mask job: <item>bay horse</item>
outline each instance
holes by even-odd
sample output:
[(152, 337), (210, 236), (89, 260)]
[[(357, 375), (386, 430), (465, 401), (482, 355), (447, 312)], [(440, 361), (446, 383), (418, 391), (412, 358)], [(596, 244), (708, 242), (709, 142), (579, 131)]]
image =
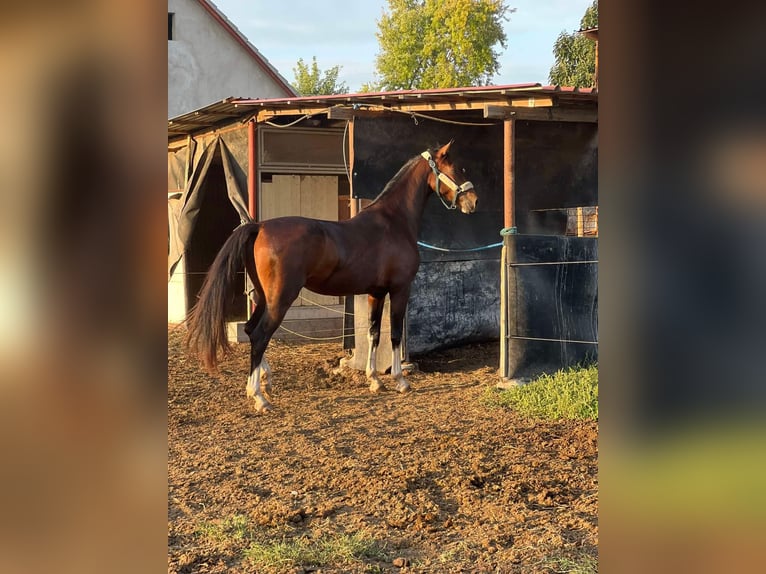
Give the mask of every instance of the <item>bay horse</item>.
[[(365, 371), (373, 393), (385, 388), (376, 371), (376, 352), (380, 339), (381, 319), (386, 294), (390, 296), (390, 336), (393, 353), (391, 373), (398, 391), (405, 392), (411, 388), (402, 373), (400, 349), (405, 312), (412, 282), (419, 267), (418, 234), (426, 202), (433, 191), (448, 209), (458, 209), (466, 215), (475, 211), (478, 199), (471, 183), (448, 155), (452, 141), (439, 148), (425, 151), (406, 162), (374, 201), (352, 218), (337, 222), (323, 221), (300, 217), (282, 217), (241, 226), (227, 239), (207, 273), (196, 304), (187, 318), (187, 346), (211, 373), (217, 373), (218, 351), (229, 352), (225, 315), (227, 304), (233, 296), (237, 276), (243, 264), (253, 284), (255, 308), (244, 329), (251, 342), (250, 370), (245, 393), (254, 400), (257, 413), (269, 411), (273, 407), (267, 398), (271, 389), (270, 370), (264, 356), (267, 345), (302, 288), (326, 295), (337, 296), (368, 294), (369, 328), (368, 334), (369, 350)], [(265, 380), (264, 391), (260, 388), (262, 374)]]

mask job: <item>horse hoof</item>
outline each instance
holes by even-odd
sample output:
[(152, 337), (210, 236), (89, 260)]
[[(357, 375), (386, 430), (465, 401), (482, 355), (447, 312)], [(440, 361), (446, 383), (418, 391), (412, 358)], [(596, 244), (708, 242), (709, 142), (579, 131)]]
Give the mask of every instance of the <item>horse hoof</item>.
[(372, 393), (378, 393), (385, 390), (385, 386), (378, 380), (372, 380), (369, 389)]
[(396, 390), (401, 393), (406, 393), (410, 391), (411, 391), (411, 389), (410, 385), (407, 381), (402, 379), (398, 381), (396, 386)]
[(273, 410), (273, 406), (268, 401), (264, 399), (259, 400), (256, 396), (255, 401), (255, 409), (257, 413), (264, 414)]

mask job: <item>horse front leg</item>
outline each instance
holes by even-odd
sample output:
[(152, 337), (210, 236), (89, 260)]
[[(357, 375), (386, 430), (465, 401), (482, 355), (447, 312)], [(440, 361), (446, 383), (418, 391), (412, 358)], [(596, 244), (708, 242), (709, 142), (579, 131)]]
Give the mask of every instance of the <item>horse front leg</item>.
[(261, 365), (252, 366), (252, 358), (251, 360), (251, 372), (248, 378), (246, 392), (248, 397), (254, 400), (256, 412), (263, 413), (273, 410), (270, 401), (265, 397), (269, 394), (261, 390)]
[(402, 393), (410, 391), (410, 384), (404, 377), (401, 364), (401, 345), (403, 330), (404, 320), (409, 297), (409, 287), (404, 289), (390, 294), (390, 316), (391, 332), (392, 362), (391, 373), (392, 377), (396, 382), (396, 390)]
[(376, 297), (368, 294), (369, 325), (368, 336), (368, 358), (366, 368), (366, 376), (370, 383), (370, 391), (374, 393), (384, 390), (384, 386), (376, 371), (376, 354), (380, 339), (380, 334), (382, 315), (385, 299), (385, 294), (381, 297)]

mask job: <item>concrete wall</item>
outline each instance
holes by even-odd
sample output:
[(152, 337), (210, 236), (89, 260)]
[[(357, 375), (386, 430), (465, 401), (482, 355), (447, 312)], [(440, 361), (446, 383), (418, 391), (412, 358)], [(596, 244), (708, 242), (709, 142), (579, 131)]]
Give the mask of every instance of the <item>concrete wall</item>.
[(186, 316), (186, 292), (184, 283), (185, 263), (184, 258), (181, 258), (174, 271), (174, 273), (168, 283), (168, 323), (179, 323), (184, 321)]
[(168, 0), (168, 13), (175, 13), (174, 40), (168, 40), (168, 118), (175, 117), (231, 96), (238, 97), (269, 98), (289, 96), (264, 70), (234, 38), (231, 34), (212, 18), (196, 0)]

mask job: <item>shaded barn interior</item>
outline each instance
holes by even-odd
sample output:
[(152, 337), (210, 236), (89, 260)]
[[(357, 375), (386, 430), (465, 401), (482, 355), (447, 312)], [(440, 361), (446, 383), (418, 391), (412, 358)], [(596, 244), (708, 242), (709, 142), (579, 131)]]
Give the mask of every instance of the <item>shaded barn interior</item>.
[[(240, 218), (228, 198), (224, 170), (219, 151), (216, 151), (200, 189), (201, 198), (200, 214), (193, 229), (186, 249), (185, 260), (187, 309), (191, 308), (195, 303), (206, 274), (217, 254), (231, 233), (240, 224)], [(247, 320), (247, 298), (245, 294), (244, 268), (236, 294), (232, 300), (227, 302), (227, 321)]]

